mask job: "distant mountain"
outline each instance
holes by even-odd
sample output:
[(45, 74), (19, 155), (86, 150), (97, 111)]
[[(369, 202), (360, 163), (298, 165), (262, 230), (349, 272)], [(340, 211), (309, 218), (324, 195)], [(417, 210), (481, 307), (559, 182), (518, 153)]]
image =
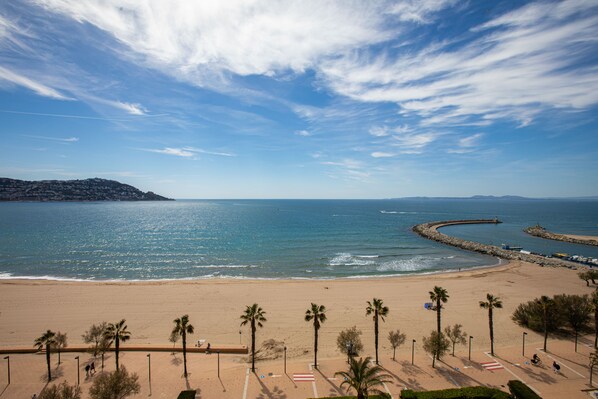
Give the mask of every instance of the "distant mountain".
[(171, 199), (158, 195), (150, 191), (145, 193), (132, 186), (115, 181), (97, 178), (78, 180), (58, 180), (26, 181), (7, 178), (0, 178), (0, 201), (37, 201), (41, 202), (52, 201), (163, 201)]

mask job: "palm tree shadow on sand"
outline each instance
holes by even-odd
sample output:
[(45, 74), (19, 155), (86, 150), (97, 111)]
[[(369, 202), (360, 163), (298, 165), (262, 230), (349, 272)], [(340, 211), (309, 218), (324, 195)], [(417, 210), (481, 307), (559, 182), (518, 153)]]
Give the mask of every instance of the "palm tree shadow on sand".
[(260, 377), (256, 373), (254, 375), (261, 387), (261, 393), (255, 399), (286, 399), (287, 396), (282, 389), (275, 385), (272, 391), (268, 389), (266, 385), (262, 382)]

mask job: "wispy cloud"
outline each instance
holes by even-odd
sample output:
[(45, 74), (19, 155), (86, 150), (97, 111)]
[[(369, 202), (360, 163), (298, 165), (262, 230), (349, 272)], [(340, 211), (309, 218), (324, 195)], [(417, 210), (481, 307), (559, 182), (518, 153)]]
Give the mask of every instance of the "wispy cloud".
[(174, 148), (166, 147), (162, 149), (141, 149), (139, 150), (150, 152), (163, 154), (170, 155), (187, 158), (194, 157), (198, 154), (203, 154), (219, 156), (228, 157), (232, 157), (236, 156), (235, 154), (223, 152), (209, 151), (193, 147)]
[(22, 135), (25, 137), (33, 138), (37, 139), (55, 141), (65, 143), (71, 143), (78, 142), (80, 138), (76, 137), (61, 138), (59, 137), (42, 136), (32, 135)]
[(295, 135), (304, 137), (308, 137), (312, 135), (309, 131), (305, 130), (299, 130), (294, 132)]
[(371, 155), (372, 157), (377, 158), (387, 158), (396, 156), (396, 154), (387, 152), (372, 152)]
[(61, 93), (53, 88), (36, 81), (19, 73), (10, 70), (4, 67), (0, 66), (0, 85), (8, 83), (26, 88), (33, 91), (40, 96), (48, 97), (59, 100), (71, 100), (73, 99)]
[(517, 120), (522, 126), (530, 123), (538, 113), (550, 108), (586, 109), (598, 103), (598, 73), (593, 63), (587, 62), (597, 52), (598, 15), (595, 11), (598, 6), (595, 2), (575, 2), (542, 2), (530, 4), (496, 18), (475, 28), (471, 33), (476, 35), (474, 40), (450, 45), (432, 44), (420, 50), (401, 53), (394, 58), (386, 54), (376, 55), (366, 52), (326, 60), (321, 67), (322, 76), (328, 86), (339, 93), (360, 101), (373, 102), (396, 102), (405, 115), (417, 115), (432, 125), (480, 123), (491, 123), (498, 119)]

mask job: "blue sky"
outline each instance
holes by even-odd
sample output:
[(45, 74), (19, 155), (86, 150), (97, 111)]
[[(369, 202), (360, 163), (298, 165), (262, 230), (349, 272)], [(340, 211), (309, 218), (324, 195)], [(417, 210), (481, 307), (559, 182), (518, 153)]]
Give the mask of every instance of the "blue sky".
[(0, 176), (32, 180), (98, 177), (114, 179), (176, 198), (381, 198), (411, 196), (525, 195), (530, 196), (598, 196), (598, 1), (553, 2), (432, 0), (428, 1), (210, 1), (17, 0), (0, 4)]

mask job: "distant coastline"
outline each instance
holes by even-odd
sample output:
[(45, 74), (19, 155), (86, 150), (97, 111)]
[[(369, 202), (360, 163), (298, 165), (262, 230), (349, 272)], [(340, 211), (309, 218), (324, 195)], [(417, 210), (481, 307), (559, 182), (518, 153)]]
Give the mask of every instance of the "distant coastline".
[(51, 202), (128, 201), (173, 201), (150, 191), (143, 192), (135, 187), (112, 180), (93, 178), (81, 180), (54, 180), (28, 181), (6, 178), (0, 178), (0, 202)]

